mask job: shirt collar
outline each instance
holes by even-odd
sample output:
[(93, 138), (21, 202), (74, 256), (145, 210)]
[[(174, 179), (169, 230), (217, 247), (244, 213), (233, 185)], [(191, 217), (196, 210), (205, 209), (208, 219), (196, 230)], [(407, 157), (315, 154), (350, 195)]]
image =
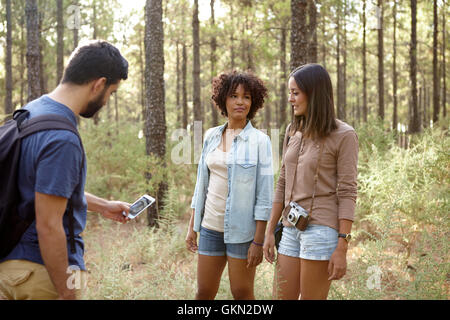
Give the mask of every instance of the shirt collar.
[[(236, 137), (238, 137), (245, 141), (247, 141), (250, 133), (253, 128), (253, 127), (250, 120), (249, 119), (245, 127), (244, 128)], [(216, 136), (221, 136), (223, 132), (227, 126), (228, 122), (226, 122), (226, 123), (219, 127), (218, 131), (216, 132)]]

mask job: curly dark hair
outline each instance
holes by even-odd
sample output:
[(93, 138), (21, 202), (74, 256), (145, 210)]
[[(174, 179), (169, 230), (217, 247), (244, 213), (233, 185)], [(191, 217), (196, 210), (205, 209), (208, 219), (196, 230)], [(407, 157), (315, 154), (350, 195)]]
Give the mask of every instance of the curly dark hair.
[(263, 81), (256, 76), (251, 71), (241, 72), (234, 70), (227, 73), (223, 73), (217, 77), (214, 78), (212, 84), (212, 99), (217, 107), (220, 109), (222, 115), (227, 117), (226, 103), (227, 97), (233, 94), (240, 83), (244, 86), (244, 90), (250, 92), (252, 103), (247, 117), (250, 121), (254, 117), (257, 111), (263, 107), (264, 100), (267, 96), (267, 89), (264, 84)]

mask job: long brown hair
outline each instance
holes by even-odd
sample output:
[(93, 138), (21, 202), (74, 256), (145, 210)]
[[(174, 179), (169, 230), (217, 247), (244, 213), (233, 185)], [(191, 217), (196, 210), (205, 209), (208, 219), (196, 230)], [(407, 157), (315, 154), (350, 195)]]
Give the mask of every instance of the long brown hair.
[(292, 71), (289, 77), (293, 77), (298, 87), (307, 97), (307, 110), (306, 115), (299, 116), (295, 116), (292, 108), (292, 121), (289, 134), (293, 135), (298, 130), (302, 131), (303, 136), (313, 139), (326, 137), (337, 128), (334, 106), (332, 83), (329, 74), (321, 65), (312, 63), (303, 65)]

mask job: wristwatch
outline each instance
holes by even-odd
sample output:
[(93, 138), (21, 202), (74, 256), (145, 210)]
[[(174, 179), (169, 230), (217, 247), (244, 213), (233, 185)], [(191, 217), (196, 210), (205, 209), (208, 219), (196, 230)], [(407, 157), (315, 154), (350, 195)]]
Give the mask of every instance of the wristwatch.
[(340, 233), (339, 232), (338, 237), (344, 238), (345, 239), (347, 243), (351, 240), (351, 235), (350, 233), (346, 234), (342, 234)]

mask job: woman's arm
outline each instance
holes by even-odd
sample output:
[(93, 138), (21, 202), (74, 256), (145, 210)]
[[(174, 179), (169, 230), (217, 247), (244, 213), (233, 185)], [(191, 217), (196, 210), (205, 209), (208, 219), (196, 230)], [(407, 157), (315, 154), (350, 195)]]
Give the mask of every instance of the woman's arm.
[(273, 202), (269, 223), (268, 221), (268, 227), (266, 233), (263, 250), (264, 251), (264, 255), (266, 259), (269, 263), (273, 263), (275, 259), (275, 241), (274, 232), (277, 224), (280, 219), (282, 212), (283, 207), (283, 203)]
[[(357, 193), (357, 173), (358, 151), (358, 139), (354, 130), (346, 133), (342, 139), (338, 148), (337, 163), (337, 175), (338, 191), (337, 189), (338, 205), (339, 233), (348, 234), (351, 232), (352, 224), (354, 217)], [(348, 244), (345, 239), (339, 237), (337, 246), (330, 259), (328, 268), (329, 280), (336, 280), (340, 279), (345, 275), (347, 266), (346, 259)]]
[[(346, 258), (348, 247), (348, 242), (343, 238), (339, 237), (337, 246), (330, 259), (328, 267), (328, 272), (329, 276), (328, 280), (338, 280), (342, 278), (346, 273), (347, 265)], [(339, 233), (348, 234), (351, 232), (352, 224), (352, 220), (340, 219), (339, 222)]]

